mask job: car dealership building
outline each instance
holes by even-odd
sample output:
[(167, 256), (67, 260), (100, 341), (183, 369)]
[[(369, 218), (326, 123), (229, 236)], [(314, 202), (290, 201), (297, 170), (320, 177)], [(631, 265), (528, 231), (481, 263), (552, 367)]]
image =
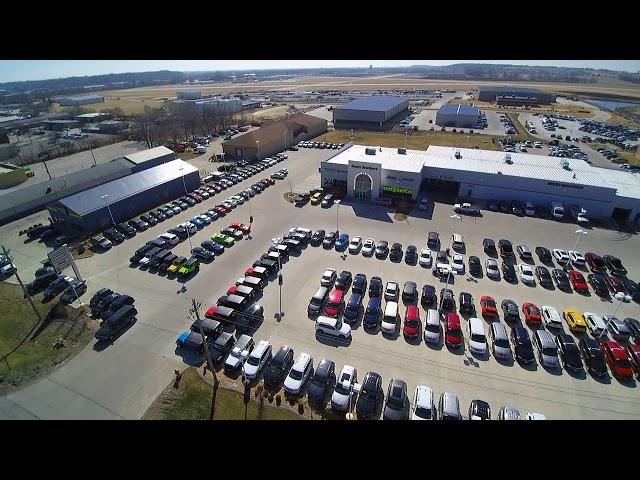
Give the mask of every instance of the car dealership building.
[(552, 157), (541, 155), (449, 147), (431, 146), (425, 151), (358, 145), (348, 145), (321, 163), (322, 186), (339, 191), (352, 199), (376, 201), (381, 197), (417, 199), (424, 192), (429, 196), (429, 190), (444, 187), (458, 192), (457, 197), (482, 200), (528, 201), (539, 206), (547, 206), (553, 201), (561, 202), (567, 207), (577, 204), (586, 209), (591, 217), (610, 217), (622, 221), (640, 222), (640, 178), (628, 172), (594, 167), (581, 160)]

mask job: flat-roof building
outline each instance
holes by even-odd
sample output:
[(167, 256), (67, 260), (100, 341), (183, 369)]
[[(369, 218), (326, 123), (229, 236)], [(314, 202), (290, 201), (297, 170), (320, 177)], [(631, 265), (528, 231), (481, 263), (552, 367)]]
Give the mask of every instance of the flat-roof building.
[(358, 99), (343, 105), (335, 106), (332, 111), (334, 128), (339, 129), (389, 130), (389, 129), (408, 114), (409, 99), (405, 97), (395, 96), (371, 96)]
[(121, 223), (158, 205), (175, 199), (185, 194), (185, 188), (190, 192), (197, 188), (200, 182), (198, 169), (187, 163), (178, 159), (83, 191), (56, 201), (47, 206), (54, 224), (58, 229), (77, 235), (84, 235), (105, 229), (114, 223)]
[(426, 151), (353, 145), (340, 151), (321, 163), (322, 186), (351, 198), (367, 200), (375, 200), (381, 197), (417, 199), (423, 192), (428, 198), (430, 190), (441, 190), (443, 186), (448, 190), (457, 192), (457, 197), (483, 200), (528, 201), (540, 206), (547, 206), (555, 200), (568, 206), (576, 204), (586, 209), (589, 215), (627, 221), (640, 222), (640, 179), (631, 173), (594, 167), (581, 160), (530, 154), (436, 146), (429, 146)]
[(78, 96), (66, 96), (54, 97), (52, 100), (62, 106), (77, 106), (91, 104), (100, 103), (104, 102), (104, 97), (99, 95), (80, 95)]
[(82, 114), (75, 117), (75, 119), (84, 124), (91, 123), (95, 123), (104, 121), (112, 119), (112, 115), (108, 113), (91, 112), (91, 113)]
[(452, 104), (445, 104), (436, 112), (436, 124), (439, 126), (469, 128), (477, 128), (480, 114), (478, 108), (470, 105)]
[(79, 127), (80, 123), (76, 120), (68, 119), (61, 120), (49, 120), (44, 122), (44, 128), (48, 130), (55, 131), (63, 131), (65, 130)]
[[(499, 100), (504, 105), (521, 105), (544, 104), (549, 104), (555, 102), (556, 98), (554, 94), (536, 88), (504, 86), (483, 86), (479, 88), (478, 101), (495, 102)], [(506, 97), (500, 99), (497, 97)]]
[(176, 93), (176, 97), (179, 99), (199, 99), (201, 96), (202, 91), (190, 90), (177, 90)]

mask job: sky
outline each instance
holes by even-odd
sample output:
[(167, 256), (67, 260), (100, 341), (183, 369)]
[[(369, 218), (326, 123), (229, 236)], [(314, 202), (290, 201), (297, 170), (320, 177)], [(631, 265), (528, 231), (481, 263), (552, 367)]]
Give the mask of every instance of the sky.
[(640, 72), (640, 60), (466, 60), (14, 60), (8, 61), (0, 60), (0, 83), (15, 81), (36, 80), (115, 73), (138, 72), (163, 70), (186, 71), (241, 70), (282, 68), (359, 67), (397, 67), (413, 65), (447, 65), (457, 63), (480, 63), (599, 68), (623, 71)]

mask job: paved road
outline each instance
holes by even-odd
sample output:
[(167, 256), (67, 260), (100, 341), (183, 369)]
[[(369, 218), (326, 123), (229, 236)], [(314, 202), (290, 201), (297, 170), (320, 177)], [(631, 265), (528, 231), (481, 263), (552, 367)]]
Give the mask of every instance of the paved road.
[[(538, 219), (525, 219), (490, 212), (476, 222), (465, 217), (461, 223), (451, 224), (451, 205), (436, 204), (433, 213), (416, 212), (405, 221), (396, 221), (390, 211), (369, 205), (352, 204), (324, 209), (308, 205), (300, 209), (282, 200), (289, 186), (285, 180), (252, 200), (253, 239), (240, 241), (186, 284), (186, 293), (180, 292), (180, 282), (129, 267), (128, 258), (139, 245), (205, 209), (204, 205), (196, 206), (101, 255), (78, 261), (82, 271), (89, 280), (90, 293), (104, 286), (135, 295), (139, 320), (113, 344), (98, 353), (92, 344), (46, 379), (0, 400), (1, 418), (25, 417), (50, 418), (140, 418), (153, 400), (171, 380), (174, 368), (187, 367), (174, 347), (177, 334), (191, 325), (188, 310), (191, 297), (201, 302), (204, 309), (211, 305), (270, 244), (272, 239), (294, 226), (333, 229), (338, 216), (341, 231), (422, 246), (427, 230), (439, 231), (444, 239), (454, 231), (465, 235), (468, 252), (484, 258), (480, 245), (484, 236), (528, 243), (531, 247), (541, 244), (569, 249), (575, 241), (575, 225)], [(341, 261), (337, 253), (308, 246), (299, 258), (293, 257), (284, 265), (283, 320), (279, 323), (274, 319), (278, 308), (278, 287), (272, 281), (258, 301), (265, 306), (265, 319), (255, 335), (256, 340), (267, 339), (276, 347), (286, 342), (298, 352), (307, 351), (318, 361), (324, 356), (333, 359), (339, 366), (346, 362), (359, 368), (361, 378), (368, 369), (382, 373), (386, 385), (391, 377), (404, 378), (411, 392), (419, 383), (431, 386), (437, 395), (446, 389), (460, 395), (465, 410), (472, 398), (486, 399), (496, 411), (504, 403), (514, 404), (522, 412), (539, 411), (551, 418), (640, 418), (640, 404), (635, 381), (623, 384), (611, 378), (603, 382), (571, 376), (564, 371), (554, 375), (538, 367), (531, 369), (499, 364), (494, 358), (480, 359), (405, 341), (401, 336), (393, 340), (366, 333), (358, 327), (348, 348), (322, 344), (313, 335), (313, 322), (307, 318), (305, 308), (316, 287), (323, 268), (328, 266), (397, 280), (436, 284), (431, 273), (419, 267), (351, 256)], [(608, 314), (614, 306), (591, 297), (563, 293), (482, 279), (475, 284), (459, 276), (452, 287), (456, 295), (463, 289), (473, 294), (477, 303), (481, 294), (551, 305)], [(593, 228), (578, 249), (618, 253), (634, 278), (640, 276), (640, 261), (636, 254), (640, 241), (637, 237)], [(294, 186), (306, 180), (328, 152), (321, 150), (301, 150), (276, 167), (287, 166)], [(224, 219), (198, 232), (192, 240), (197, 244), (229, 221), (248, 221), (248, 207), (245, 203)], [(618, 316), (640, 316), (638, 304), (623, 304)], [(184, 242), (173, 250), (179, 254), (188, 254), (188, 242)], [(225, 192), (224, 198), (245, 187), (242, 183)], [(217, 195), (207, 206), (221, 199)], [(258, 177), (268, 176), (270, 169)]]

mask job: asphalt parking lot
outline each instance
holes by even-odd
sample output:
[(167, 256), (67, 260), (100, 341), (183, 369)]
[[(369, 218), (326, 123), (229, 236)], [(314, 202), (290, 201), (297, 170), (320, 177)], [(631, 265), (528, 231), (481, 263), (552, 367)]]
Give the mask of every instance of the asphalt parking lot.
[[(432, 212), (415, 211), (405, 220), (395, 220), (392, 212), (382, 207), (355, 203), (323, 209), (316, 206), (297, 207), (283, 200), (290, 179), (294, 185), (305, 180), (329, 151), (302, 148), (299, 152), (288, 152), (289, 159), (159, 224), (104, 253), (77, 262), (90, 287), (84, 298), (86, 302), (97, 289), (105, 287), (135, 296), (139, 321), (103, 351), (95, 351), (92, 344), (46, 379), (0, 400), (0, 416), (8, 417), (19, 406), (38, 418), (140, 418), (150, 403), (172, 379), (174, 369), (186, 367), (175, 347), (176, 336), (191, 325), (189, 306), (193, 297), (202, 304), (202, 314), (270, 245), (272, 240), (293, 227), (334, 230), (337, 218), (341, 232), (419, 247), (425, 244), (427, 231), (439, 231), (444, 247), (450, 233), (464, 234), (468, 255), (478, 255), (483, 262), (482, 238), (507, 238), (515, 244), (570, 249), (575, 241), (576, 225), (488, 212), (481, 218), (451, 219), (452, 205), (437, 203)], [(498, 363), (493, 357), (482, 360), (465, 353), (452, 353), (445, 347), (433, 350), (422, 342), (412, 345), (401, 336), (392, 339), (366, 333), (362, 327), (356, 328), (349, 347), (328, 345), (315, 338), (313, 321), (307, 317), (306, 308), (326, 267), (374, 276), (403, 283), (408, 280), (436, 286), (437, 293), (443, 285), (426, 268), (350, 255), (343, 261), (337, 251), (308, 246), (299, 257), (292, 256), (283, 266), (283, 321), (276, 321), (280, 293), (276, 282), (271, 281), (258, 301), (265, 308), (265, 318), (253, 338), (270, 340), (275, 349), (286, 343), (297, 352), (312, 353), (316, 365), (323, 356), (334, 361), (338, 370), (345, 362), (358, 368), (360, 380), (371, 369), (382, 375), (385, 392), (390, 379), (396, 377), (407, 381), (410, 398), (417, 384), (429, 385), (438, 397), (444, 390), (458, 394), (464, 416), (472, 398), (488, 401), (495, 413), (506, 403), (519, 409), (522, 414), (537, 410), (551, 419), (619, 419), (640, 418), (640, 406), (636, 381), (621, 383), (611, 377), (603, 382), (562, 372), (553, 374), (538, 366), (530, 369)], [(283, 167), (289, 168), (289, 176), (252, 199), (253, 224), (252, 237), (238, 242), (186, 283), (186, 291), (180, 290), (181, 283), (129, 267), (129, 258), (140, 245)], [(457, 275), (452, 286), (456, 299), (460, 291), (472, 293), (478, 310), (480, 295), (492, 295), (498, 303), (505, 298), (544, 305), (610, 314), (615, 306), (596, 297), (563, 292), (482, 278), (476, 283)], [(638, 236), (594, 228), (580, 242), (578, 250), (619, 255), (629, 272), (630, 278), (639, 279)], [(247, 203), (197, 233), (192, 239), (194, 246), (233, 221), (249, 222)], [(27, 282), (35, 267), (26, 269), (29, 258), (41, 258), (40, 251), (16, 258)], [(640, 317), (640, 306), (632, 303), (621, 305), (617, 317)], [(32, 247), (13, 237), (14, 249), (30, 252)], [(16, 222), (0, 229), (4, 239), (6, 232), (20, 230)], [(178, 253), (188, 249), (187, 241), (175, 248)], [(23, 220), (22, 229), (35, 222)], [(466, 320), (462, 324), (466, 341)]]

